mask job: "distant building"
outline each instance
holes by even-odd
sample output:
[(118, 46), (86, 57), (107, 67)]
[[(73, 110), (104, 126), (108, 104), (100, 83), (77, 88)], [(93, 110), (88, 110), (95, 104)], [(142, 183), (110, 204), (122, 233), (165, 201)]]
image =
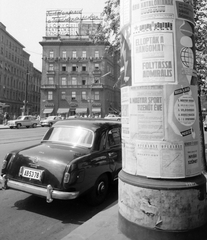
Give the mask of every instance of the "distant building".
[[(110, 112), (119, 112), (121, 107), (120, 104), (120, 89), (116, 84), (118, 80), (120, 70), (117, 56), (112, 57), (106, 53), (104, 43), (94, 44), (90, 37), (90, 33), (95, 31), (93, 27), (98, 25), (89, 19), (86, 22), (87, 16), (78, 17), (77, 13), (73, 14), (77, 17), (72, 17), (73, 13), (70, 11), (61, 14), (61, 20), (69, 14), (73, 23), (69, 24), (61, 25), (55, 16), (56, 11), (51, 11), (46, 15), (55, 19), (52, 25), (52, 19), (46, 22), (46, 35), (40, 43), (43, 48), (42, 75), (41, 92), (41, 116), (56, 115), (61, 115), (67, 117), (75, 115), (88, 116), (104, 116)], [(50, 32), (50, 25), (54, 26)], [(85, 19), (80, 24), (81, 19)], [(67, 29), (63, 26), (68, 25)]]
[(29, 61), (30, 55), (24, 51), (24, 46), (6, 31), (6, 27), (0, 22), (0, 106), (1, 112), (8, 112), (11, 118), (17, 117), (23, 113), (24, 107), (25, 99), (27, 99), (25, 113), (32, 114), (39, 114), (40, 110), (40, 95), (41, 75), (40, 71), (33, 67), (33, 63)]

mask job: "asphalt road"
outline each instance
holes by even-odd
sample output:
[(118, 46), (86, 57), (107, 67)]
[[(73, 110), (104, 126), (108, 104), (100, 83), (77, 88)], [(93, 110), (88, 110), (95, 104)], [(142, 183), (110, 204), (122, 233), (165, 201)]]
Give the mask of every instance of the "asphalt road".
[[(60, 240), (80, 225), (108, 206), (117, 201), (118, 197), (118, 186), (116, 185), (112, 188), (106, 201), (101, 205), (95, 208), (88, 206), (84, 198), (70, 201), (62, 201), (56, 200), (49, 204), (48, 204), (44, 198), (40, 198), (29, 194), (13, 190), (2, 190), (0, 185), (0, 239), (3, 240), (47, 240)], [(31, 128), (27, 129), (8, 129), (0, 130), (0, 165), (2, 165), (2, 161), (4, 157), (9, 151), (29, 146), (38, 143), (48, 129), (39, 127), (34, 129)]]

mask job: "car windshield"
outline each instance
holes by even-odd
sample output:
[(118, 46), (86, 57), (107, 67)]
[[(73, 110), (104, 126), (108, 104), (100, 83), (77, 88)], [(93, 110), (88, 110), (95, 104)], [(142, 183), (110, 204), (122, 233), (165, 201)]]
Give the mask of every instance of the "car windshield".
[(94, 133), (90, 130), (85, 128), (79, 127), (73, 127), (75, 126), (67, 127), (63, 126), (65, 127), (60, 126), (60, 127), (51, 128), (44, 137), (43, 140), (44, 141), (50, 141), (61, 142), (71, 144), (75, 146), (77, 145), (87, 147), (91, 147), (93, 142), (94, 137)]
[(46, 118), (48, 119), (46, 120), (52, 120), (56, 117), (52, 116), (50, 116)]
[(23, 116), (20, 116), (16, 119), (19, 120), (20, 120), (24, 118)]

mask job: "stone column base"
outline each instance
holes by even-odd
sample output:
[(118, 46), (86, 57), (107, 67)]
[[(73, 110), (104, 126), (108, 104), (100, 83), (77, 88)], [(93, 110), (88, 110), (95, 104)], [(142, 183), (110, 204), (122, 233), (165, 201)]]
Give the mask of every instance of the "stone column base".
[(185, 240), (193, 240), (197, 239), (202, 240), (207, 238), (207, 229), (206, 194), (206, 178), (202, 175), (185, 179), (165, 180), (167, 179), (150, 179), (143, 177), (131, 175), (122, 170), (119, 175), (119, 228), (121, 232), (131, 239), (146, 240)]

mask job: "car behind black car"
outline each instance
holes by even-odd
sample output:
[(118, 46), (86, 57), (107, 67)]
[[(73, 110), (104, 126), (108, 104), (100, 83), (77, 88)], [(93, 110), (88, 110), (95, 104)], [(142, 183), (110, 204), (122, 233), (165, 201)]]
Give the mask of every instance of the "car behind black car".
[(91, 119), (83, 118), (79, 119), (73, 119), (60, 121), (53, 125), (47, 132), (39, 144), (21, 150), (10, 152), (4, 159), (1, 173), (2, 179), (2, 189), (10, 188), (45, 197), (48, 203), (55, 199), (61, 199), (65, 200), (74, 199), (85, 194), (89, 203), (93, 205), (97, 205), (104, 201), (109, 187), (118, 177), (118, 173), (121, 169), (122, 165), (121, 146), (121, 123), (116, 121), (103, 119)]

